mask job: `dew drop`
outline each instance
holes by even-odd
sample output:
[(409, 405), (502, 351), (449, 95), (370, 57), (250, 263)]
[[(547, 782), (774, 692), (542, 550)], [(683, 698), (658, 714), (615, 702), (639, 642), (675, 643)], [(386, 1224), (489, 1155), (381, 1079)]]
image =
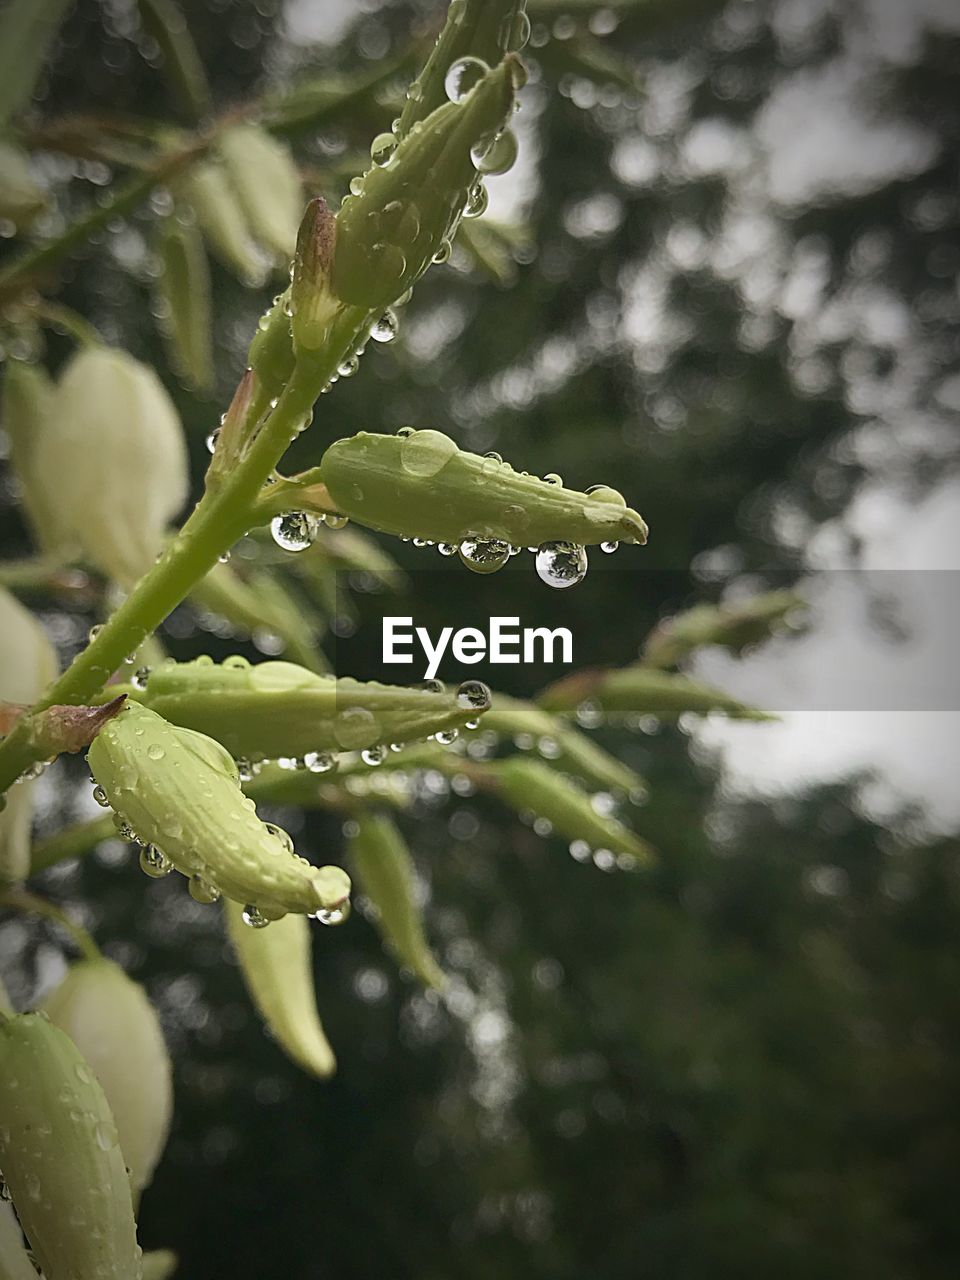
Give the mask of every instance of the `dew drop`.
[(335, 768), (336, 760), (334, 756), (325, 752), (309, 752), (304, 755), (303, 760), (306, 769), (312, 773), (321, 774), (329, 772)]
[(343, 378), (348, 378), (354, 375), (357, 371), (359, 367), (359, 359), (356, 354), (352, 354), (343, 360), (338, 367), (338, 375)]
[(220, 432), (220, 428), (215, 428), (206, 438), (206, 447), (211, 456), (215, 451)]
[(269, 834), (275, 838), (283, 845), (287, 852), (294, 853), (294, 843), (291, 837), (287, 831), (278, 825), (271, 823), (265, 823), (264, 825)]
[(398, 333), (398, 322), (396, 316), (392, 310), (388, 308), (373, 324), (370, 331), (370, 336), (377, 342), (386, 344), (394, 341)]
[(563, 485), (562, 477), (557, 473), (548, 473), (543, 478), (544, 483), (559, 487)]
[(407, 474), (420, 478), (428, 478), (438, 474), (457, 452), (457, 446), (451, 438), (440, 432), (432, 430), (414, 431), (403, 438), (400, 448), (400, 460), (402, 468)]
[(585, 862), (589, 860), (591, 856), (591, 850), (589, 845), (585, 840), (573, 840), (569, 846), (570, 855), (578, 862)]
[(146, 688), (151, 670), (149, 666), (142, 666), (136, 670), (131, 681), (134, 687), (141, 690)]
[(328, 909), (324, 908), (316, 912), (314, 918), (318, 920), (322, 925), (333, 927), (340, 925), (349, 917), (350, 911), (349, 903), (344, 903), (337, 907)]
[(199, 873), (195, 873), (189, 879), (188, 888), (191, 898), (197, 902), (205, 905), (217, 902), (221, 896), (221, 890)]
[(147, 756), (149, 760), (157, 762), (165, 758), (165, 750), (159, 743), (151, 743), (147, 750)]
[(88, 640), (92, 642), (100, 635), (103, 630), (103, 624), (96, 624), (90, 628), (88, 632)]
[(101, 807), (106, 808), (110, 808), (110, 802), (104, 789), (101, 785), (97, 784), (93, 790), (93, 800)]
[(491, 695), (488, 686), (479, 680), (470, 680), (461, 683), (456, 692), (456, 700), (459, 708), (469, 710), (487, 710), (491, 704)]
[(162, 878), (171, 873), (173, 869), (173, 864), (162, 851), (155, 845), (149, 844), (142, 849), (139, 856), (139, 864), (143, 872), (152, 878)]
[(378, 744), (367, 748), (361, 751), (361, 758), (366, 765), (373, 767), (379, 766), (386, 758), (388, 754), (388, 747), (384, 745)]
[(349, 522), (349, 517), (340, 513), (328, 512), (323, 515), (323, 521), (327, 527), (333, 530), (339, 530), (345, 527)]
[(451, 745), (459, 738), (459, 730), (454, 727), (444, 730), (438, 730), (434, 736), (436, 741), (441, 745)]
[(271, 522), (271, 534), (276, 545), (287, 551), (300, 552), (310, 547), (316, 538), (318, 522), (314, 516), (303, 512), (292, 512), (276, 516)]
[(432, 678), (420, 682), (410, 687), (426, 692), (435, 693), (444, 693), (445, 689), (442, 681), (438, 679)]
[(481, 139), (471, 151), (471, 157), (479, 172), (489, 175), (495, 175), (503, 173), (510, 169), (517, 158), (518, 146), (516, 136), (510, 129), (506, 129), (492, 138)]
[(617, 541), (606, 541), (600, 544), (601, 550), (607, 554), (612, 554), (618, 550), (619, 544)]
[(509, 543), (498, 539), (484, 538), (467, 538), (462, 541), (459, 548), (459, 555), (462, 563), (473, 572), (484, 574), (492, 573), (502, 568), (509, 559), (510, 551)]
[(468, 194), (463, 216), (468, 219), (480, 217), (485, 213), (489, 203), (489, 199), (487, 191), (482, 180), (478, 178), (471, 187)]
[(548, 585), (557, 589), (564, 589), (575, 585), (582, 581), (588, 570), (588, 561), (584, 547), (570, 542), (559, 541), (541, 544), (536, 553), (536, 570), (539, 577)]
[(444, 88), (448, 99), (453, 102), (459, 102), (481, 81), (490, 69), (483, 60), (476, 57), (468, 56), (454, 62), (448, 70), (444, 82)]
[(588, 487), (585, 491), (593, 502), (599, 502), (622, 507), (626, 507), (626, 501), (620, 492), (606, 485), (599, 484)]
[(384, 132), (377, 135), (371, 144), (370, 150), (371, 158), (378, 167), (387, 165), (395, 153), (398, 143), (396, 136), (391, 132)]
[(441, 265), (447, 262), (451, 256), (452, 248), (449, 239), (443, 239), (434, 254), (432, 260), (434, 264)]
[(269, 919), (254, 905), (248, 904), (242, 909), (241, 918), (244, 924), (251, 928), (260, 929), (265, 927), (270, 923)]
[(450, 557), (456, 554), (458, 550), (458, 545), (453, 543), (440, 542), (437, 549), (440, 554), (445, 557)]

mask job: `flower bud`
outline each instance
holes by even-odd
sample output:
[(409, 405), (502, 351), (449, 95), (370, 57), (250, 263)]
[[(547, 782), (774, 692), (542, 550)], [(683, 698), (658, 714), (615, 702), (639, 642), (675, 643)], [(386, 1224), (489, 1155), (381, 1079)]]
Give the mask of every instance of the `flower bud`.
[[(57, 674), (57, 658), (50, 641), (32, 614), (7, 592), (0, 587), (0, 702), (27, 705), (34, 703)], [(0, 812), (0, 881), (15, 882), (24, 879), (28, 872), (30, 859), (30, 839), (33, 805), (31, 781), (22, 781), (10, 789), (6, 797), (6, 805)]]
[(326, 451), (316, 472), (337, 510), (363, 525), (390, 534), (452, 544), (476, 537), (526, 546), (561, 541), (582, 545), (621, 541), (644, 543), (648, 534), (646, 524), (615, 490), (605, 489), (595, 497), (518, 472), (495, 456), (484, 457), (459, 449), (451, 438), (438, 431), (427, 430), (386, 435), (363, 432), (334, 442)]
[(252, 124), (238, 124), (224, 130), (220, 138), (220, 150), (231, 185), (256, 239), (274, 255), (285, 260), (292, 259), (303, 208), (302, 186), (298, 170), (287, 148), (260, 127)]
[(41, 551), (54, 556), (70, 547), (72, 533), (64, 520), (54, 488), (38, 474), (36, 461), (37, 443), (50, 422), (54, 397), (54, 385), (41, 365), (10, 359), (5, 368), (2, 401), (2, 422), (10, 440), (11, 461), (20, 484), (21, 500), (30, 528)]
[(143, 989), (110, 960), (84, 960), (72, 965), (63, 981), (42, 1006), (53, 1024), (69, 1035), (93, 1071), (105, 1094), (115, 1122), (135, 1201), (151, 1181), (167, 1139), (172, 1113), (171, 1065), (158, 1018)]
[(376, 923), (386, 944), (401, 964), (406, 965), (428, 986), (441, 989), (446, 980), (433, 955), (425, 938), (421, 911), (416, 898), (416, 873), (410, 853), (399, 831), (391, 820), (384, 815), (362, 812), (356, 818), (357, 832), (349, 839), (349, 852), (362, 890), (376, 909)]
[(790, 615), (803, 608), (805, 601), (792, 591), (772, 591), (746, 600), (720, 605), (699, 605), (686, 612), (664, 620), (648, 637), (643, 652), (644, 663), (651, 666), (666, 667), (674, 665), (696, 649), (709, 645), (718, 645), (737, 654), (749, 645), (761, 642), (783, 627)]
[(192, 166), (178, 188), (194, 209), (201, 229), (215, 255), (245, 283), (251, 286), (260, 286), (266, 278), (267, 261), (255, 243), (244, 215), (231, 188), (225, 169), (217, 160)]
[(763, 722), (778, 718), (715, 689), (680, 675), (634, 665), (618, 670), (593, 669), (577, 672), (550, 685), (538, 697), (538, 703), (549, 710), (563, 713), (575, 710), (583, 702), (593, 703), (601, 713), (611, 718), (629, 714), (650, 715), (670, 722), (687, 712), (702, 715), (720, 711), (730, 718)]
[(540, 761), (513, 756), (487, 766), (496, 779), (498, 793), (512, 807), (519, 812), (529, 811), (548, 821), (555, 831), (572, 842), (582, 842), (587, 851), (607, 850), (636, 864), (649, 864), (655, 856), (649, 846), (615, 818), (599, 813), (593, 806), (590, 795)]
[(159, 239), (161, 271), (156, 288), (162, 304), (163, 317), (161, 330), (166, 342), (171, 365), (195, 389), (209, 392), (214, 382), (210, 272), (201, 236), (195, 222), (186, 223), (175, 215), (164, 220)]
[(485, 138), (499, 131), (510, 113), (519, 63), (512, 58), (486, 74), (462, 100), (442, 104), (405, 137), (385, 165), (373, 164), (363, 178), (358, 192), (347, 197), (339, 210), (333, 268), (333, 291), (345, 303), (370, 309), (386, 307), (407, 290), (426, 269), (456, 225), (477, 172), (470, 151)]
[(44, 206), (46, 202), (45, 194), (35, 181), (30, 171), (27, 155), (18, 147), (5, 140), (0, 139), (0, 217), (10, 221), (18, 228), (28, 226)]
[(318, 674), (288, 662), (272, 661), (252, 665), (237, 656), (217, 665), (209, 662), (167, 663), (153, 670), (145, 689), (135, 695), (165, 719), (212, 736), (237, 757), (301, 757), (311, 752), (354, 751), (427, 737), (434, 733), (461, 729), (490, 706), (489, 690), (475, 680), (455, 690), (395, 686)]
[(254, 930), (246, 927), (238, 904), (227, 902), (226, 909), (228, 932), (235, 949), (250, 997), (270, 1031), (288, 1056), (306, 1071), (322, 1078), (331, 1076), (336, 1068), (336, 1061), (317, 1013), (311, 953), (310, 926), (303, 916), (289, 915), (268, 929)]
[(336, 220), (321, 197), (316, 197), (309, 202), (299, 227), (289, 299), (283, 301), (283, 310), (290, 313), (292, 333), (297, 347), (308, 351), (320, 349), (325, 343), (341, 304), (331, 288), (331, 278), (337, 227)]
[(114, 1122), (104, 1092), (72, 1040), (41, 1014), (29, 1013), (0, 1021), (0, 1167), (23, 1230), (46, 1280), (134, 1280), (142, 1274), (130, 1188)]
[(36, 478), (59, 507), (86, 557), (104, 573), (123, 585), (134, 582), (155, 563), (169, 523), (182, 507), (188, 494), (188, 461), (179, 416), (155, 372), (123, 351), (102, 347), (81, 349), (70, 361), (57, 386), (49, 420), (36, 443)]
[(208, 890), (210, 901), (220, 894), (253, 908), (266, 920), (278, 919), (288, 912), (308, 914), (340, 908), (349, 896), (350, 880), (338, 866), (314, 867), (290, 851), (283, 839), (257, 817), (254, 802), (242, 794), (235, 762), (220, 743), (200, 733), (172, 725), (152, 711), (131, 700), (99, 733), (89, 749), (88, 764), (111, 805), (144, 845), (152, 847), (165, 862)]

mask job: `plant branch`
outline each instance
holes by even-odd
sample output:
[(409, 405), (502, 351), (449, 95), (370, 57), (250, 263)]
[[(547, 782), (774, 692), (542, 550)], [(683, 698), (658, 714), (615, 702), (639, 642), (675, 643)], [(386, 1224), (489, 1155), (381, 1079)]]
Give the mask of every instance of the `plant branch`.
[(27, 890), (19, 888), (11, 888), (0, 892), (0, 905), (19, 912), (39, 915), (56, 923), (69, 935), (83, 957), (88, 960), (97, 960), (102, 958), (98, 947), (90, 934), (81, 926), (72, 920), (61, 907)]

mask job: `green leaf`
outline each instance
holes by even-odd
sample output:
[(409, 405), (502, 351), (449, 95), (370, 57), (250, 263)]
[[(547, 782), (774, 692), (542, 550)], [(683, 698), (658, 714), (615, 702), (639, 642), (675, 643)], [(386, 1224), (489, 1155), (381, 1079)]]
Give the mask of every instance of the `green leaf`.
[(138, 0), (138, 7), (145, 30), (157, 41), (162, 54), (164, 70), (180, 105), (187, 115), (196, 120), (207, 114), (212, 106), (209, 85), (198, 51), (189, 31), (183, 11), (173, 0)]
[(791, 617), (805, 608), (805, 601), (799, 594), (789, 591), (775, 591), (756, 596), (750, 599), (721, 605), (699, 605), (686, 612), (664, 620), (647, 638), (643, 652), (644, 664), (657, 667), (670, 667), (699, 648), (713, 644), (739, 654), (747, 646), (763, 642), (775, 633), (794, 630)]
[(215, 383), (212, 337), (213, 322), (209, 266), (200, 233), (192, 218), (188, 223), (176, 214), (164, 220), (159, 237), (161, 272), (156, 288), (166, 311), (161, 329), (167, 344), (172, 366), (196, 390), (209, 393)]

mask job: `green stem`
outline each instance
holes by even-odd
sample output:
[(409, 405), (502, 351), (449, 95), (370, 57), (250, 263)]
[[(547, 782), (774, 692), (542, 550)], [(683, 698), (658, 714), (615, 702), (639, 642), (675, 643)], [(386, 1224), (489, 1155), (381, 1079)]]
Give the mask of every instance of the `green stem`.
[(99, 949), (90, 934), (81, 926), (75, 922), (58, 906), (24, 889), (7, 889), (0, 894), (0, 905), (16, 911), (39, 915), (56, 923), (68, 933), (84, 959), (91, 960), (103, 959)]
[[(278, 464), (305, 417), (311, 412), (317, 392), (330, 379), (356, 335), (347, 322), (332, 334), (328, 349), (296, 367), (281, 396), (240, 463), (213, 488), (209, 488), (156, 565), (146, 574), (87, 647), (0, 744), (0, 794), (25, 770), (39, 758), (30, 738), (33, 715), (54, 704), (80, 704), (97, 694), (128, 654), (134, 653), (218, 560), (256, 521), (253, 514), (261, 488)], [(251, 433), (267, 409), (262, 391), (254, 396), (246, 416), (246, 429)]]
[(73, 309), (58, 303), (45, 300), (39, 300), (30, 306), (32, 314), (43, 325), (68, 335), (79, 345), (87, 347), (101, 345), (103, 340), (94, 326)]
[(116, 831), (111, 813), (101, 817), (72, 825), (43, 840), (37, 842), (32, 846), (30, 876), (35, 875), (60, 862), (81, 857), (105, 840), (116, 837)]

